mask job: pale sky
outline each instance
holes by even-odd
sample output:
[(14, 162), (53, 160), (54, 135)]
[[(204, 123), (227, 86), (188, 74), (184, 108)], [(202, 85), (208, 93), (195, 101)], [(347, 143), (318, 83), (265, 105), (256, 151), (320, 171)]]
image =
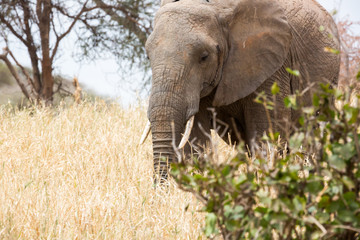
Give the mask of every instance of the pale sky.
[[(81, 85), (86, 85), (86, 87), (101, 95), (105, 95), (118, 100), (126, 106), (137, 101), (138, 95), (135, 90), (139, 88), (139, 80), (143, 74), (135, 71), (131, 76), (124, 76), (118, 73), (118, 65), (114, 59), (109, 59), (105, 60), (101, 59), (91, 63), (77, 63), (72, 58), (72, 52), (74, 52), (73, 42), (69, 39), (65, 39), (61, 46), (62, 48), (61, 56), (57, 60), (55, 64), (55, 72), (60, 73), (71, 78), (75, 76), (79, 79)], [(318, 0), (318, 2), (326, 8), (329, 12), (333, 12), (334, 9), (339, 9), (336, 18), (340, 19), (347, 17), (354, 21), (360, 21), (360, 0)], [(356, 32), (360, 34), (360, 29), (356, 29)]]

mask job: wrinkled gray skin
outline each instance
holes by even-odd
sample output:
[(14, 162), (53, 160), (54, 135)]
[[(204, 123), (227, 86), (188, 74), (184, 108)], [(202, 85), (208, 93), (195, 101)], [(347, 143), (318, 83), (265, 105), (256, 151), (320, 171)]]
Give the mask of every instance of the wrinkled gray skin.
[[(335, 86), (338, 80), (339, 66), (339, 56), (325, 51), (325, 47), (340, 49), (336, 26), (331, 17), (318, 3), (312, 0), (226, 0), (189, 0), (171, 1), (163, 1), (155, 17), (154, 30), (148, 39), (146, 45), (147, 53), (150, 59), (153, 76), (148, 112), (148, 117), (151, 123), (155, 172), (160, 172), (162, 177), (166, 178), (168, 169), (165, 163), (160, 161), (160, 156), (168, 158), (169, 162), (176, 161), (173, 148), (171, 122), (174, 122), (176, 145), (180, 142), (186, 121), (195, 114), (195, 123), (189, 140), (196, 138), (196, 144), (206, 144), (207, 138), (199, 128), (199, 123), (208, 134), (212, 126), (212, 113), (206, 109), (215, 107), (217, 118), (229, 125), (229, 134), (225, 134), (224, 140), (238, 142), (239, 135), (251, 149), (258, 138), (270, 128), (263, 106), (252, 101), (263, 90), (267, 97), (272, 97), (270, 88), (276, 80), (281, 90), (276, 99), (277, 114), (272, 113), (271, 120), (274, 130), (284, 133), (285, 120), (295, 120), (297, 113), (284, 107), (283, 98), (297, 90), (303, 91), (310, 83), (329, 82)], [(292, 76), (284, 69), (288, 68), (299, 70), (302, 78)], [(301, 101), (305, 104), (310, 104), (311, 98), (309, 90)], [(185, 152), (189, 152), (189, 146), (185, 146)]]

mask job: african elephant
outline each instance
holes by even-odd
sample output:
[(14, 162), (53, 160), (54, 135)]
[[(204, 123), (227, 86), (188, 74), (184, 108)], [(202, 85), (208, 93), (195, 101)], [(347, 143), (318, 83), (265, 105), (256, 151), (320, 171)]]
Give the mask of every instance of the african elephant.
[[(311, 98), (310, 91), (304, 90), (309, 86), (313, 87), (322, 81), (337, 85), (340, 61), (339, 55), (325, 49), (339, 49), (339, 40), (336, 26), (331, 16), (314, 0), (164, 0), (155, 16), (154, 30), (146, 41), (146, 48), (152, 71), (152, 84), (148, 110), (149, 124), (143, 135), (143, 140), (151, 128), (155, 172), (160, 172), (161, 178), (167, 178), (168, 164), (162, 159), (167, 158), (170, 163), (176, 160), (172, 140), (174, 135), (176, 145), (188, 151), (188, 138), (192, 139), (196, 138), (196, 144), (203, 144), (208, 140), (204, 133), (209, 133), (212, 126), (212, 113), (208, 111), (209, 107), (215, 109), (217, 118), (229, 126), (227, 135), (224, 140), (237, 141), (241, 138), (251, 149), (254, 142), (268, 130), (270, 124), (276, 128), (284, 119), (295, 120), (297, 113), (285, 107), (283, 103), (284, 97), (298, 90), (306, 92), (300, 100), (304, 105), (310, 104)], [(272, 97), (270, 88), (276, 80), (281, 90), (275, 99), (277, 114), (271, 114), (269, 122), (263, 105), (253, 102), (258, 93), (264, 92), (267, 97)], [(294, 76), (288, 72), (287, 68), (299, 70), (301, 77)], [(277, 131), (283, 132), (282, 128)]]

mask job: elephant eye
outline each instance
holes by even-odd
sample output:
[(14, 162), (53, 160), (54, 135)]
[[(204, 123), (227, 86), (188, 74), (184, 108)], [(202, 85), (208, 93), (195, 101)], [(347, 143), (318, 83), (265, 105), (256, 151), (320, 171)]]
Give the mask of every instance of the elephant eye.
[(201, 55), (200, 59), (200, 63), (201, 63), (205, 62), (208, 58), (209, 54), (207, 51), (204, 51)]

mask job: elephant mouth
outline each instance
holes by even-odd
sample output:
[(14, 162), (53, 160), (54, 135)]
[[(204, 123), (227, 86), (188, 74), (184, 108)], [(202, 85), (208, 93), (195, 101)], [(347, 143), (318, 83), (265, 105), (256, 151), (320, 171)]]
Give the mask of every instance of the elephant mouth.
[[(181, 149), (185, 146), (189, 139), (193, 126), (195, 116), (194, 115), (190, 117), (185, 126), (185, 130), (183, 134), (182, 138), (177, 148), (180, 149)], [(144, 143), (148, 136), (151, 130), (151, 125), (150, 121), (148, 121), (145, 127), (140, 140), (139, 145), (141, 145)]]

